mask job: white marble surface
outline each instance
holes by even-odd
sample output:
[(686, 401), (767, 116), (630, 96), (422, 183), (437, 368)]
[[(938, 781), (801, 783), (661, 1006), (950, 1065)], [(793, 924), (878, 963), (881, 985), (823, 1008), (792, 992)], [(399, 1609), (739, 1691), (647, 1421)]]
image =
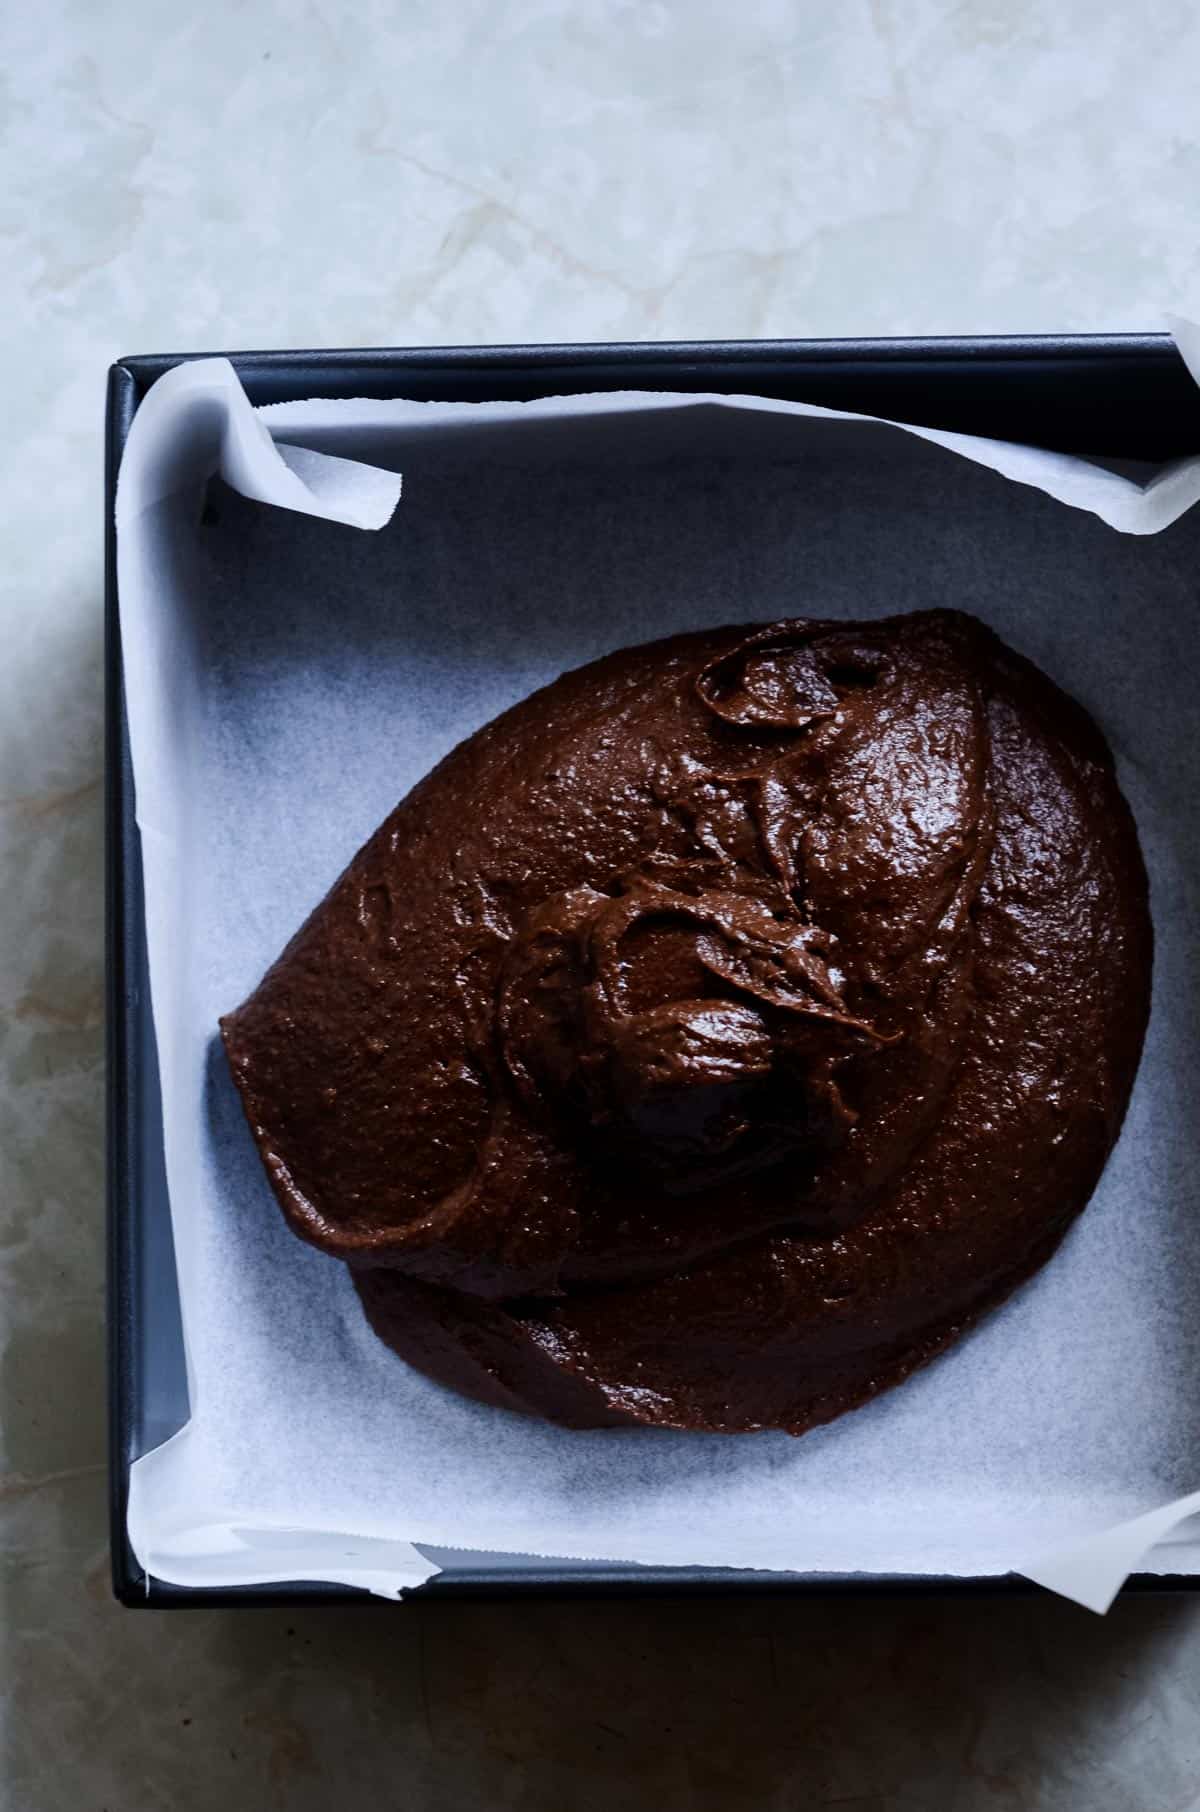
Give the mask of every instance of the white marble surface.
[(1102, 1624), (1057, 1603), (506, 1607), (159, 1617), (121, 1612), (107, 1597), (102, 1385), (101, 417), (104, 367), (120, 352), (245, 346), (1148, 327), (1168, 308), (1200, 312), (1199, 14), (1182, 0), (1139, 9), (1107, 0), (737, 0), (367, 0), (353, 11), (312, 0), (216, 0), (191, 11), (137, 0), (50, 0), (0, 16), (6, 556), (0, 576), (0, 1369), (3, 1749), (0, 1807), (140, 1812), (161, 1808), (561, 1806), (1091, 1808), (1154, 1812), (1200, 1807), (1200, 1602), (1125, 1602)]

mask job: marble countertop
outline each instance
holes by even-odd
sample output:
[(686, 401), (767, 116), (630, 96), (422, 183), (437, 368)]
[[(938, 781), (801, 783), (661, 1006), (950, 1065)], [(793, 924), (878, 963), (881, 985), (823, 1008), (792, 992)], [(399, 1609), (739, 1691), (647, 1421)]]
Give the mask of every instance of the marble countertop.
[(1200, 306), (1199, 15), (1183, 1), (1140, 9), (1098, 0), (855, 0), (843, 7), (760, 0), (368, 0), (353, 12), (314, 0), (218, 0), (190, 12), (136, 0), (53, 0), (0, 18), (7, 429), (1, 454), (8, 535), (0, 592), (0, 1424), (1, 1807), (27, 1812), (358, 1807), (883, 1807), (1175, 1809), (1200, 1807), (1200, 1600), (1129, 1599), (1102, 1622), (1051, 1599), (495, 1606), (135, 1615), (110, 1601), (105, 1520), (103, 1365), (101, 438), (104, 370), (122, 352), (231, 347), (1148, 328)]

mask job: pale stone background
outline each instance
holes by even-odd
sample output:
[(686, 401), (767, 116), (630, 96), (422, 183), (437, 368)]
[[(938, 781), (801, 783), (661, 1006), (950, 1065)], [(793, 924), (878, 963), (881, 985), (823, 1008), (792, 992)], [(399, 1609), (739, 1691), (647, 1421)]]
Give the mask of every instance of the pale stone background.
[(1102, 1623), (1057, 1602), (720, 1603), (131, 1615), (109, 1602), (104, 1518), (102, 1317), (101, 420), (104, 368), (120, 352), (197, 348), (1155, 327), (1164, 309), (1200, 310), (1200, 16), (1186, 0), (840, 0), (362, 0), (215, 0), (194, 9), (137, 0), (14, 0), (0, 18), (4, 551), (0, 582), (0, 1208), (4, 1752), (0, 1804), (23, 1812), (435, 1808), (1089, 1808), (1165, 1812), (1200, 1806), (1200, 1601), (1129, 1601)]

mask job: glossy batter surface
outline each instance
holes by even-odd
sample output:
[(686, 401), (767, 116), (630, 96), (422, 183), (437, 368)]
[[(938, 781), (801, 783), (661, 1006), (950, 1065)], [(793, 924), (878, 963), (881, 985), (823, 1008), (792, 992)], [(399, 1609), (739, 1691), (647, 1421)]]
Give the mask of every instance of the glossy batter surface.
[(775, 1426), (802, 1433), (899, 1381), (1043, 1262), (1089, 1197), (1121, 1125), (1149, 1008), (1151, 938), (1142, 858), (1102, 737), (1078, 706), (971, 617), (942, 611), (861, 624), (795, 621), (686, 636), (612, 654), (538, 692), (464, 742), (394, 810), (243, 1006), (221, 1024), (232, 1069), (274, 1190), (295, 1232), (350, 1262), (371, 1325), (407, 1360), (472, 1396), (577, 1426), (635, 1422), (726, 1432)]

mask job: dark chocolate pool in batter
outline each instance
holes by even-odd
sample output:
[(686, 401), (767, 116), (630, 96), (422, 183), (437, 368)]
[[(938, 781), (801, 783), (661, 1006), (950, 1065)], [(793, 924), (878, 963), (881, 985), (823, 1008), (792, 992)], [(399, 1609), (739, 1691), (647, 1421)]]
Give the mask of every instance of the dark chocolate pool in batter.
[(460, 745), (398, 805), (222, 1032), (249, 1121), (280, 1205), (296, 1233), (350, 1263), (370, 1324), (403, 1358), (466, 1394), (577, 1427), (629, 1423), (730, 1432), (773, 1427), (803, 1433), (899, 1382), (1044, 1263), (1091, 1193), (1121, 1125), (1147, 1021), (1151, 954), (1146, 880), (1134, 828), (1102, 736), (1079, 706), (970, 616), (938, 611), (868, 623), (794, 621), (692, 634), (612, 654), (540, 690)]

